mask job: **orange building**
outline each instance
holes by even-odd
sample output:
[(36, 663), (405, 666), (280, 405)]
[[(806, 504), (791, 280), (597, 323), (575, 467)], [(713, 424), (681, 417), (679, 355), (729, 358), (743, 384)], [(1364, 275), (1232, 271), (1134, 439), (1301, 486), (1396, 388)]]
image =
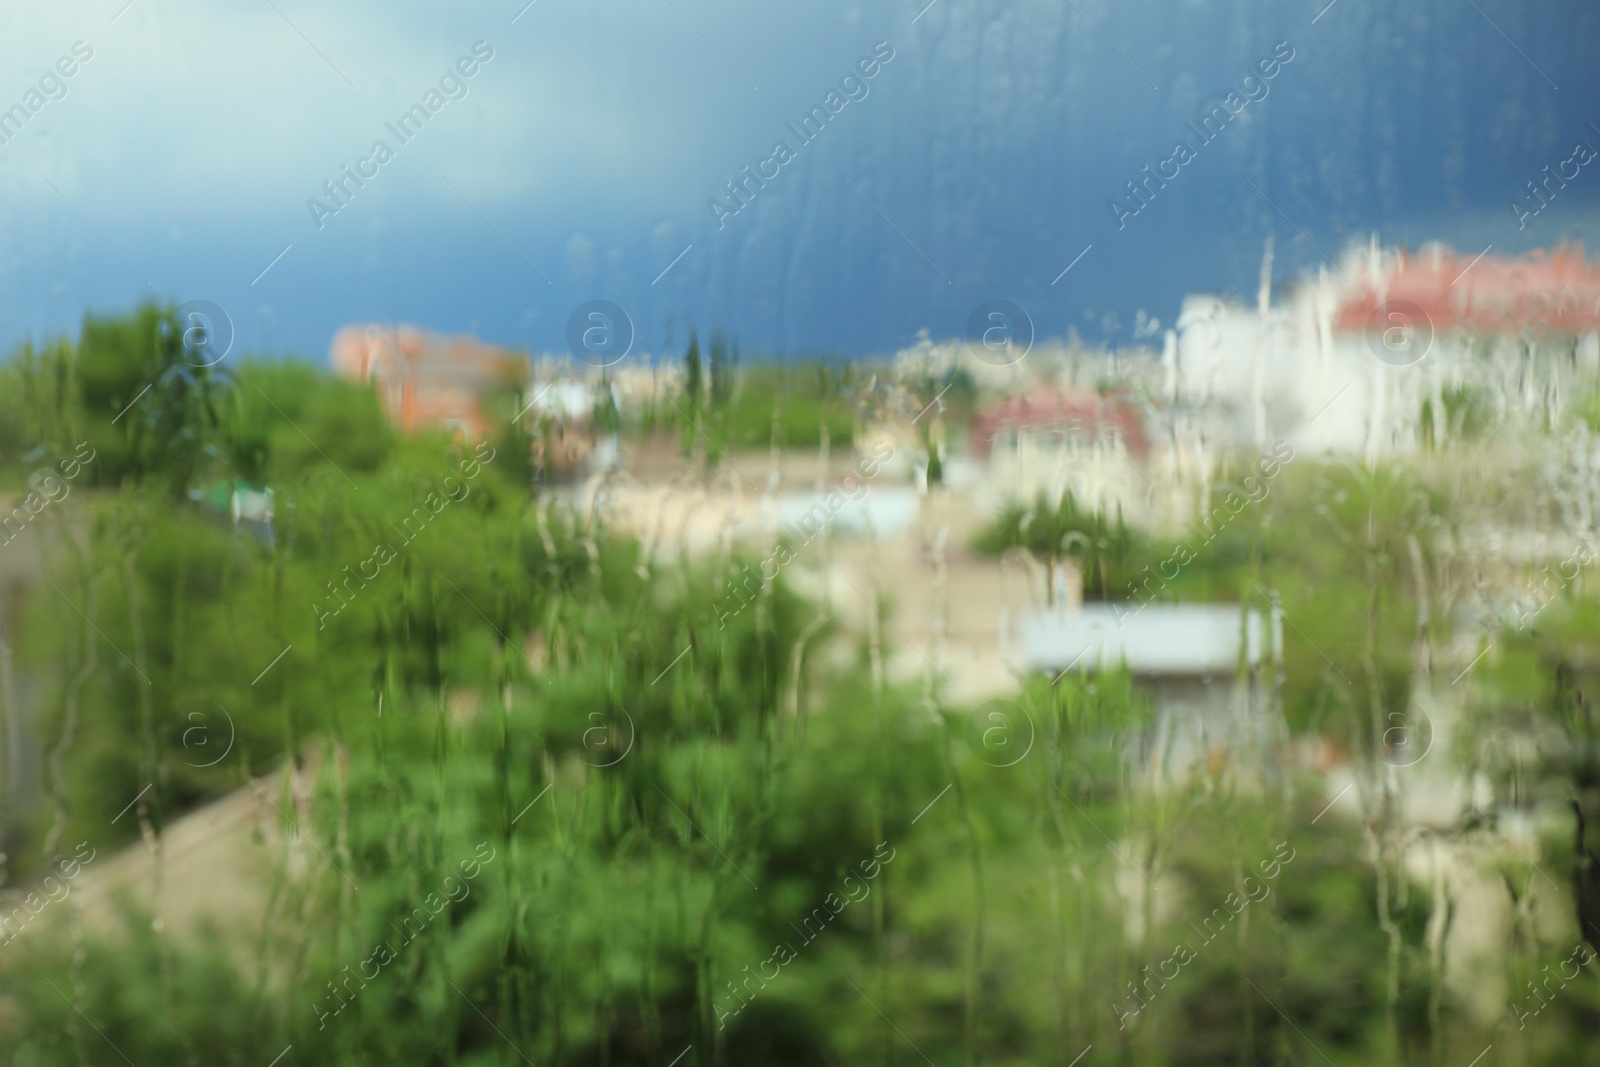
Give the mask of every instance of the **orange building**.
[(444, 428), (468, 438), (483, 436), (488, 426), (482, 407), (484, 395), (497, 388), (525, 383), (529, 372), (525, 359), (469, 335), (446, 336), (409, 326), (389, 327), (369, 324), (344, 327), (333, 338), (329, 357), (334, 371), (348, 380), (372, 383), (390, 419), (407, 434), (419, 429)]

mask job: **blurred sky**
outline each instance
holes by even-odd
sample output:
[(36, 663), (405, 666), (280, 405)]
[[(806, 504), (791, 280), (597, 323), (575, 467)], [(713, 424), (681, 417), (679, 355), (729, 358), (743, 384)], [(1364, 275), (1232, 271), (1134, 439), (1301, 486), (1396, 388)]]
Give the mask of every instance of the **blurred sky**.
[[(409, 322), (541, 350), (562, 350), (570, 313), (588, 299), (614, 300), (634, 317), (642, 350), (683, 344), (688, 326), (729, 328), (753, 356), (892, 352), (926, 327), (936, 338), (958, 335), (977, 304), (1004, 297), (1029, 310), (1039, 334), (1132, 340), (1142, 313), (1170, 324), (1186, 291), (1253, 292), (1264, 239), (1275, 234), (1280, 277), (1314, 266), (1376, 230), (1386, 242), (1450, 241), (1472, 255), (1585, 237), (1600, 204), (1600, 159), (1585, 166), (1523, 232), (1508, 202), (1585, 140), (1600, 149), (1600, 7), (1584, 0), (1066, 0), (807, 0), (485, 0), (468, 3), (148, 0), (47, 4), (0, 0), (0, 110), (21, 103), (78, 40), (94, 53), (0, 150), (0, 345), (74, 330), (84, 310), (122, 311), (144, 297), (215, 301), (233, 317), (240, 350), (291, 350), (324, 360), (332, 331), (348, 321)], [(494, 55), (407, 145), (386, 129), (481, 40)], [(788, 130), (882, 40), (895, 55), (810, 145)], [(1209, 146), (1186, 129), (1286, 41), (1295, 56)], [(1197, 156), (1120, 230), (1107, 202), (1182, 139)], [(320, 229), (306, 203), (384, 138), (396, 155)], [(722, 228), (706, 204), (783, 140), (796, 156)]]

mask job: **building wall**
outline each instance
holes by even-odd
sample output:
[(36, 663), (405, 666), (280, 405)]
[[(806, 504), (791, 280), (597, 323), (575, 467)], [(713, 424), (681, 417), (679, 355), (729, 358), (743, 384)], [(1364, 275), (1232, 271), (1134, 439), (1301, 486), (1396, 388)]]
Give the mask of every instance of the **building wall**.
[[(1380, 335), (1336, 327), (1354, 289), (1327, 269), (1278, 301), (1265, 312), (1202, 296), (1185, 300), (1173, 356), (1171, 395), (1180, 402), (1210, 409), (1219, 428), (1236, 443), (1262, 446), (1282, 437), (1301, 449), (1360, 455), (1368, 459), (1417, 450), (1424, 440), (1423, 403), (1438, 413), (1446, 393), (1466, 387), (1490, 406), (1482, 413), (1498, 425), (1525, 419), (1541, 423), (1561, 415), (1572, 401), (1593, 388), (1600, 368), (1600, 338), (1593, 329), (1575, 335), (1542, 332), (1532, 325), (1521, 333), (1480, 334), (1465, 328), (1419, 334), (1414, 348), (1397, 354), (1386, 351)], [(1435, 416), (1434, 440), (1448, 439), (1448, 428)], [(1358, 260), (1345, 263), (1344, 275), (1362, 277)], [(1398, 364), (1425, 350), (1414, 363)]]

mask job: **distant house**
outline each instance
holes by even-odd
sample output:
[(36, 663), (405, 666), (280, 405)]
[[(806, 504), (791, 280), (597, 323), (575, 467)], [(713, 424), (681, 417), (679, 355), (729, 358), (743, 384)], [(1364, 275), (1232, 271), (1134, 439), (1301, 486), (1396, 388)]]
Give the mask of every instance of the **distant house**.
[(1084, 605), (1081, 609), (1037, 613), (1021, 619), (1017, 636), (1023, 667), (1055, 677), (1069, 669), (1086, 673), (1125, 668), (1151, 704), (1154, 714), (1146, 729), (1129, 739), (1128, 758), (1147, 772), (1180, 772), (1204, 764), (1214, 769), (1227, 763), (1227, 753), (1242, 750), (1263, 750), (1277, 744), (1277, 721), (1267, 712), (1271, 665), (1282, 662), (1281, 616), (1274, 611), (1270, 618), (1236, 604), (1150, 604), (1130, 603)]
[(1361, 334), (1373, 329), (1374, 314), (1383, 320), (1378, 307), (1404, 301), (1421, 310), (1426, 322), (1417, 324), (1438, 332), (1462, 329), (1476, 334), (1521, 336), (1524, 331), (1577, 337), (1600, 329), (1600, 265), (1587, 261), (1581, 247), (1560, 247), (1548, 253), (1541, 250), (1516, 258), (1485, 255), (1474, 259), (1434, 246), (1418, 256), (1400, 253), (1350, 286), (1334, 317), (1334, 329)]
[(1147, 484), (1139, 468), (1149, 457), (1150, 445), (1141, 413), (1121, 393), (1101, 394), (1042, 386), (980, 411), (969, 430), (969, 447), (974, 456), (989, 463), (991, 486), (1000, 496), (1028, 500), (1042, 492), (1053, 499), (1068, 491), (1085, 504), (1108, 509), (1121, 505), (1139, 511)]
[(349, 380), (372, 383), (390, 419), (406, 433), (429, 428), (443, 428), (464, 437), (481, 437), (489, 427), (481, 404), (486, 393), (502, 386), (526, 381), (527, 365), (523, 358), (469, 336), (444, 336), (410, 326), (357, 325), (344, 328), (333, 337), (330, 356), (334, 371)]
[(1282, 633), (1267, 634), (1260, 614), (1231, 604), (1144, 604), (1136, 602), (1082, 605), (1078, 610), (1045, 612), (1022, 619), (1019, 637), (1026, 668), (1055, 673), (1071, 667), (1093, 672), (1124, 665), (1137, 678), (1168, 679), (1228, 677), (1241, 668), (1256, 668), (1267, 655), (1277, 655)]
[(1280, 437), (1308, 450), (1365, 454), (1369, 461), (1451, 439), (1473, 404), (1499, 427), (1522, 416), (1518, 410), (1494, 410), (1495, 395), (1527, 397), (1526, 415), (1537, 424), (1559, 420), (1566, 398), (1588, 394), (1600, 369), (1600, 265), (1586, 260), (1580, 248), (1560, 248), (1516, 257), (1463, 255), (1435, 244), (1416, 252), (1378, 247), (1375, 239), (1367, 249), (1350, 249), (1336, 269), (1325, 268), (1283, 290), (1275, 301), (1265, 285), (1254, 307), (1200, 295), (1187, 298), (1163, 360), (1173, 403), (1208, 412), (1221, 438), (1265, 450)]
[(535, 462), (548, 478), (569, 480), (618, 466), (619, 453), (616, 413), (619, 406), (616, 385), (609, 380), (593, 383), (569, 377), (550, 376), (536, 369), (535, 379), (529, 388), (532, 395), (526, 410), (527, 429), (534, 434), (533, 453)]

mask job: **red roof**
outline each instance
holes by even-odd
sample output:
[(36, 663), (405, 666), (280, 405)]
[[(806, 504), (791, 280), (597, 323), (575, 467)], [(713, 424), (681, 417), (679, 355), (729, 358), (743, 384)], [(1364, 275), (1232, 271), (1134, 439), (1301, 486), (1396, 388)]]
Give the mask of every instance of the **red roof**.
[(1358, 280), (1336, 314), (1335, 328), (1353, 333), (1386, 327), (1385, 316), (1376, 314), (1381, 298), (1392, 311), (1399, 300), (1411, 303), (1424, 312), (1434, 331), (1467, 330), (1479, 333), (1520, 334), (1525, 328), (1570, 335), (1600, 329), (1600, 265), (1586, 261), (1582, 247), (1560, 247), (1549, 253), (1539, 250), (1518, 258), (1485, 255), (1476, 259), (1445, 250), (1412, 256), (1402, 252), (1396, 265), (1383, 276)]
[(1054, 388), (1039, 388), (1025, 395), (1013, 396), (983, 412), (973, 421), (971, 447), (975, 454), (982, 456), (989, 454), (996, 436), (1005, 431), (1053, 432), (1099, 437), (1114, 432), (1121, 437), (1129, 452), (1142, 458), (1148, 453), (1149, 444), (1140, 415), (1119, 392), (1103, 396), (1087, 391), (1063, 392)]

